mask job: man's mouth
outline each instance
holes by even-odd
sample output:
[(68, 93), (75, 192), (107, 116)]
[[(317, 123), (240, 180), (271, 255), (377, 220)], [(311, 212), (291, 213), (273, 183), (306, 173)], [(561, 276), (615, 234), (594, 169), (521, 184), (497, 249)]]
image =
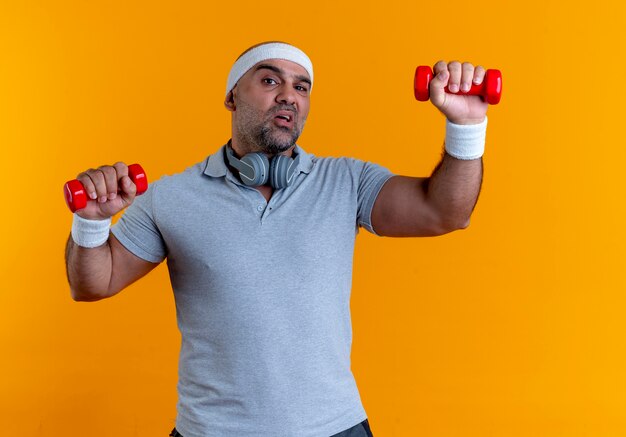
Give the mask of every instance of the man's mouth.
[(274, 118), (275, 122), (278, 126), (284, 126), (289, 127), (293, 126), (294, 121), (295, 117), (293, 112), (289, 111), (279, 111)]
[(282, 111), (278, 111), (274, 117), (274, 119), (279, 120), (282, 122), (285, 122), (289, 124), (293, 123), (293, 122), (295, 118), (295, 114), (293, 111), (283, 110)]

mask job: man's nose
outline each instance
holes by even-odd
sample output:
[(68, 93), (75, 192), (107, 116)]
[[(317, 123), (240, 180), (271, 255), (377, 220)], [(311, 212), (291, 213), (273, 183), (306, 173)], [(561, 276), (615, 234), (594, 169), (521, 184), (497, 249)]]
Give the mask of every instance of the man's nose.
[(276, 101), (280, 103), (285, 103), (291, 105), (295, 105), (296, 101), (296, 92), (294, 88), (288, 85), (283, 85), (280, 89), (279, 93), (277, 94)]

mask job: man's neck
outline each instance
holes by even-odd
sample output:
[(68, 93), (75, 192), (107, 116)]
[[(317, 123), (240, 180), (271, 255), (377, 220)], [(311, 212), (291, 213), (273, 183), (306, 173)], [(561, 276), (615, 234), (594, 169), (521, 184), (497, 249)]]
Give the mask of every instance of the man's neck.
[[(236, 137), (234, 137), (229, 140), (228, 144), (231, 146), (235, 156), (240, 159), (244, 156), (249, 153), (264, 153), (269, 160), (276, 155), (263, 152), (258, 146), (254, 145), (248, 145), (241, 141), (238, 141)], [(293, 157), (293, 152), (295, 148), (295, 144), (284, 152), (279, 154), (289, 157)]]

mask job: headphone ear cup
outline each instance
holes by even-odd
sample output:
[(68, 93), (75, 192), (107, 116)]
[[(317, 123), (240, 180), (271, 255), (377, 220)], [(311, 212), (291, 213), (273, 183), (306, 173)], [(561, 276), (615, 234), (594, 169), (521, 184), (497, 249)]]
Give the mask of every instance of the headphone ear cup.
[(240, 175), (245, 185), (250, 186), (259, 186), (267, 183), (270, 166), (268, 158), (262, 153), (250, 153), (242, 157), (240, 161), (251, 168), (251, 170), (248, 174), (244, 174), (244, 172), (240, 172)]
[(277, 155), (273, 157), (270, 165), (269, 178), (270, 185), (276, 189), (283, 189), (290, 185), (294, 169), (291, 168), (294, 160), (292, 158), (282, 155)]

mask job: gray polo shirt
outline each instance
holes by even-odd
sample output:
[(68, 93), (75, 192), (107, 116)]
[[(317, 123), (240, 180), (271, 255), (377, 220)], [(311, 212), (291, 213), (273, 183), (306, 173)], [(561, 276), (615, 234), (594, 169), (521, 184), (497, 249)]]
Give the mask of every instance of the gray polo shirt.
[(373, 233), (370, 217), (373, 204), (380, 189), (392, 174), (379, 165), (349, 158), (317, 158), (296, 146), (295, 152), (301, 155), (298, 175), (291, 186), (274, 192), (268, 203), (257, 189), (244, 186), (224, 164), (224, 146), (205, 160), (176, 175), (162, 177), (131, 205), (111, 230), (126, 248), (139, 257), (151, 262), (167, 261), (176, 303), (177, 322), (182, 338), (180, 353), (176, 428), (186, 437), (327, 437), (352, 427), (366, 418), (350, 365), (352, 336), (350, 302), (354, 242), (360, 226)]

